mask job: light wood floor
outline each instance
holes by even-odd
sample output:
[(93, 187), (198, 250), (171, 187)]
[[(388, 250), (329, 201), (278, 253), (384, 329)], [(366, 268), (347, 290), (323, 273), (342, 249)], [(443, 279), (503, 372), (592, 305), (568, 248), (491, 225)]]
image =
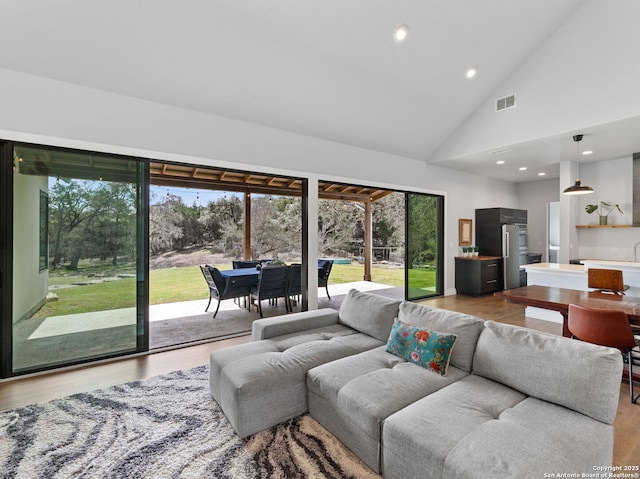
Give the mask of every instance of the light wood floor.
[[(84, 392), (153, 376), (180, 369), (184, 369), (207, 364), (209, 353), (213, 350), (249, 341), (249, 336), (242, 337), (131, 358), (124, 359), (67, 370), (0, 382), (0, 410), (4, 410), (47, 401), (80, 392)], [(523, 306), (510, 304), (492, 296), (476, 298), (461, 296), (448, 296), (424, 301), (425, 304), (475, 315), (482, 318), (522, 326), (555, 334), (561, 334), (561, 325), (525, 317)], [(615, 422), (614, 465), (627, 466), (640, 465), (640, 440), (638, 433), (640, 426), (640, 404), (634, 406), (629, 399), (629, 386), (622, 382), (621, 387), (618, 414)], [(585, 387), (598, 387), (589, 383), (589, 378), (585, 378)]]

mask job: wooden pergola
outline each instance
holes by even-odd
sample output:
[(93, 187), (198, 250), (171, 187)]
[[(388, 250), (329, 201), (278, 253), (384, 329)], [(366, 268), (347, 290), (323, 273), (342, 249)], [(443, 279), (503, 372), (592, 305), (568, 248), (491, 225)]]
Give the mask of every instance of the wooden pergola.
[[(251, 227), (251, 194), (261, 194), (287, 196), (302, 196), (302, 180), (298, 178), (261, 174), (199, 166), (168, 163), (151, 162), (149, 167), (151, 183), (160, 186), (240, 192), (244, 194), (245, 217), (243, 247), (244, 259), (251, 259)], [(364, 280), (371, 281), (372, 247), (372, 215), (371, 204), (389, 195), (392, 191), (368, 187), (322, 181), (318, 181), (318, 198), (323, 199), (341, 200), (358, 202), (364, 205), (365, 220), (364, 255)]]
[[(245, 203), (245, 227), (243, 245), (245, 259), (250, 259), (251, 255), (250, 241), (251, 194), (268, 194), (286, 196), (302, 196), (303, 179), (292, 177), (262, 174), (209, 167), (150, 161), (149, 166), (151, 183), (159, 186), (240, 192), (244, 193)], [(95, 154), (84, 152), (72, 152), (62, 149), (51, 148), (46, 150), (37, 147), (21, 146), (16, 149), (15, 164), (22, 174), (53, 176), (111, 181), (130, 181), (137, 173), (140, 162), (133, 159), (126, 161), (114, 161), (109, 155)], [(372, 245), (372, 217), (371, 204), (392, 193), (392, 191), (369, 187), (334, 182), (318, 181), (318, 198), (323, 199), (342, 200), (363, 203), (365, 215), (364, 262), (364, 280), (371, 280)], [(91, 168), (87, 169), (87, 163)]]

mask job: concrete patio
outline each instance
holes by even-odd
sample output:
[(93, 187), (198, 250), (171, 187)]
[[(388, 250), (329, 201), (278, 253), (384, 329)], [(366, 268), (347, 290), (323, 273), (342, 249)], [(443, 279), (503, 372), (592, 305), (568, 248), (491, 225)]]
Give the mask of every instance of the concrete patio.
[[(134, 351), (136, 347), (136, 308), (123, 309), (23, 320), (14, 325), (14, 369), (19, 370), (46, 365), (54, 365), (92, 356), (102, 356), (129, 350)], [(222, 301), (216, 318), (212, 317), (216, 305), (213, 300), (208, 312), (204, 312), (208, 299), (193, 301), (153, 305), (149, 306), (150, 334), (150, 350), (160, 350), (246, 334), (251, 331), (253, 321), (260, 318), (255, 308), (250, 311), (230, 299)], [(330, 284), (329, 289), (331, 300), (327, 296), (323, 287), (318, 289), (318, 307), (339, 309), (347, 292), (353, 288), (399, 299), (404, 298), (404, 289), (374, 282), (359, 281), (341, 284)], [(276, 305), (269, 305), (267, 301), (263, 301), (263, 312), (265, 317), (287, 314), (282, 300)], [(294, 305), (294, 311), (299, 311), (299, 306)]]

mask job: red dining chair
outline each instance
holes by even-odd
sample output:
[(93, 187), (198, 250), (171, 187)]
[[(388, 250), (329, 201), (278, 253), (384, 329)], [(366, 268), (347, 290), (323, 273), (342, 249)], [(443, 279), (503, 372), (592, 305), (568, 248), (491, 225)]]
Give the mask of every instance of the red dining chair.
[(619, 349), (623, 355), (624, 362), (628, 364), (628, 374), (631, 402), (635, 404), (640, 396), (640, 393), (634, 396), (633, 369), (633, 364), (640, 364), (640, 357), (635, 338), (626, 313), (619, 310), (607, 310), (585, 307), (569, 304), (568, 328), (572, 336), (583, 341)]
[(593, 268), (589, 268), (587, 272), (588, 280), (588, 288), (593, 288), (600, 292), (607, 293), (612, 293), (618, 295), (625, 295), (624, 290), (629, 288), (623, 283), (623, 272), (620, 270)]

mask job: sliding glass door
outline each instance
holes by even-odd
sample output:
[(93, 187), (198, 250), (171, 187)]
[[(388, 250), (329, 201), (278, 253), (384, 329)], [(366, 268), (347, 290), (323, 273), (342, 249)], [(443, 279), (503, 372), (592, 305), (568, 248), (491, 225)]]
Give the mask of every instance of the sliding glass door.
[(406, 242), (405, 295), (408, 300), (414, 300), (443, 294), (444, 286), (443, 276), (444, 254), (443, 242), (444, 234), (443, 220), (444, 200), (443, 196), (413, 193), (406, 193)]
[(12, 289), (10, 310), (10, 317), (2, 320), (11, 322), (11, 353), (2, 356), (11, 363), (8, 374), (17, 374), (144, 350), (148, 344), (145, 320), (146, 265), (145, 261), (147, 240), (145, 163), (135, 159), (53, 148), (16, 144), (10, 150), (13, 164), (11, 209), (12, 217)]

